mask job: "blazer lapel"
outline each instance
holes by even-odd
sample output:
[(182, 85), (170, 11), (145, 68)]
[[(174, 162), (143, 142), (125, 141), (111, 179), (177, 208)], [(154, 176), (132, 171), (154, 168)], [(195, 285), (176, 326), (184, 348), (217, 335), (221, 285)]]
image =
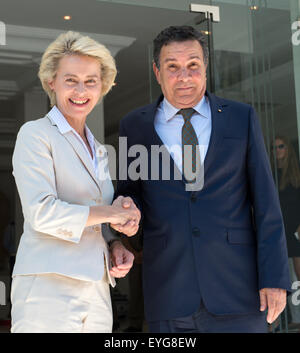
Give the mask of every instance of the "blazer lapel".
[[(90, 175), (97, 185), (101, 193), (101, 190), (100, 183), (95, 173), (94, 168), (92, 162), (88, 156), (86, 151), (80, 142), (77, 138), (73, 133), (74, 132), (70, 131), (69, 132), (62, 134), (70, 144), (79, 158), (82, 163), (89, 173)], [(48, 117), (53, 125), (56, 125), (49, 115)]]
[[(212, 164), (219, 145), (222, 140), (223, 135), (226, 128), (228, 104), (221, 99), (213, 95), (208, 92), (205, 92), (209, 100), (211, 110), (212, 128), (210, 140), (207, 153), (204, 162), (204, 189), (205, 187), (205, 179), (210, 168)], [(151, 104), (148, 108), (143, 111), (142, 112), (145, 124), (145, 128), (147, 132), (146, 139), (146, 144), (149, 146), (153, 145), (157, 145), (161, 146), (163, 143), (157, 133), (154, 126), (154, 120), (157, 108), (164, 96), (160, 96), (156, 103)], [(176, 178), (179, 175), (181, 180), (185, 185), (187, 182), (183, 175), (178, 168), (170, 154), (170, 159), (171, 177), (173, 170), (176, 174)]]
[(219, 145), (222, 140), (228, 119), (226, 119), (228, 110), (228, 104), (221, 99), (207, 92), (207, 95), (209, 99), (211, 111), (212, 124), (212, 128), (210, 140), (209, 144), (208, 149), (204, 163), (204, 188), (205, 186), (205, 178), (212, 164)]
[[(154, 125), (154, 121), (157, 109), (160, 103), (164, 99), (163, 95), (161, 95), (156, 102), (147, 107), (145, 110), (141, 111), (142, 117), (143, 115), (144, 125), (145, 131), (147, 132), (146, 136), (145, 145), (149, 147), (147, 151), (151, 151), (151, 146), (156, 145), (160, 147), (164, 145), (163, 141), (161, 139), (157, 133)], [(170, 158), (170, 178), (175, 180), (180, 180), (184, 183), (186, 183), (184, 178), (173, 159), (170, 153), (168, 153)], [(175, 178), (176, 175), (176, 179)]]
[(96, 156), (98, 163), (98, 172), (97, 179), (101, 186), (103, 186), (103, 183), (107, 181), (107, 180), (111, 180), (110, 172), (109, 167), (109, 161), (114, 165), (116, 164), (116, 160), (113, 159), (117, 156), (113, 155), (109, 156), (109, 150), (105, 150), (107, 149), (99, 142), (95, 139), (95, 144)]
[(145, 131), (147, 131), (145, 144), (150, 146), (153, 145), (159, 145), (159, 146), (163, 145), (163, 143), (160, 138), (155, 129), (154, 124), (154, 120), (156, 113), (156, 111), (159, 105), (163, 98), (163, 96), (160, 96), (158, 100), (154, 103), (149, 106), (145, 107), (145, 110), (142, 110), (141, 113), (143, 117), (144, 123)]

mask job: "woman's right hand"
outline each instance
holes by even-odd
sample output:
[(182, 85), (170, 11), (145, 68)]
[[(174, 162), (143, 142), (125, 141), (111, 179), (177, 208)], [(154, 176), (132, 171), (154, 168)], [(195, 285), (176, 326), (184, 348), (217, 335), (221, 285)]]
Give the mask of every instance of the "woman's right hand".
[(104, 205), (90, 206), (90, 210), (88, 218), (86, 223), (86, 227), (91, 226), (102, 223), (110, 223), (113, 228), (117, 230), (122, 232), (123, 228), (126, 230), (124, 234), (127, 234), (127, 228), (130, 228), (130, 236), (135, 229), (135, 234), (138, 229), (141, 216), (139, 209), (135, 205), (131, 198), (126, 198), (119, 196), (113, 203), (112, 205)]
[(117, 231), (122, 233), (128, 236), (134, 236), (137, 232), (139, 228), (139, 224), (141, 216), (141, 214), (139, 210), (136, 206), (132, 199), (128, 197), (119, 196), (118, 198), (114, 200), (113, 205), (114, 206), (120, 207), (124, 210), (132, 210), (136, 212), (138, 216), (138, 218), (136, 219), (132, 219), (123, 224), (111, 222), (110, 226)]
[(109, 223), (113, 224), (114, 225), (123, 226), (130, 222), (130, 224), (134, 224), (138, 225), (140, 220), (141, 216), (140, 212), (131, 199), (132, 198), (125, 198), (121, 196), (119, 196), (113, 203), (110, 207)]

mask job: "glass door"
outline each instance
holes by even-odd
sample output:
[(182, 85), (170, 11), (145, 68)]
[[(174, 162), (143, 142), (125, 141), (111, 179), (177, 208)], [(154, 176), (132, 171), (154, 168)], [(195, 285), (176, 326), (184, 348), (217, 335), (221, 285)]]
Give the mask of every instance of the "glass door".
[[(212, 16), (198, 12), (192, 20), (185, 24), (192, 25), (204, 34), (208, 41), (209, 53), (209, 63), (207, 73), (208, 90), (218, 96), (252, 105), (258, 114), (271, 164), (275, 183), (277, 187), (286, 230), (286, 236), (290, 266), (290, 270), (294, 291), (288, 299), (288, 303), (285, 310), (277, 321), (270, 326), (270, 331), (277, 332), (295, 332), (300, 329), (300, 302), (299, 298), (300, 276), (300, 189), (299, 182), (300, 178), (299, 159), (300, 111), (300, 39), (300, 15), (299, 2), (295, 0), (282, 2), (270, 0), (203, 0), (203, 4), (219, 7), (220, 21), (214, 22)], [(152, 71), (152, 46), (149, 45), (150, 102), (155, 101), (160, 94), (160, 90)], [(294, 193), (288, 194), (288, 190), (282, 179), (282, 162), (278, 145), (283, 145), (286, 152), (284, 166), (290, 170), (293, 177), (285, 177), (294, 181), (288, 187), (293, 187)], [(298, 233), (298, 239), (294, 233)]]
[(202, 33), (206, 40), (209, 52), (209, 60), (207, 70), (207, 90), (211, 92), (215, 92), (215, 63), (214, 59), (213, 40), (213, 31), (212, 16), (202, 13), (196, 17), (192, 23), (188, 23), (188, 25), (194, 26), (200, 33)]

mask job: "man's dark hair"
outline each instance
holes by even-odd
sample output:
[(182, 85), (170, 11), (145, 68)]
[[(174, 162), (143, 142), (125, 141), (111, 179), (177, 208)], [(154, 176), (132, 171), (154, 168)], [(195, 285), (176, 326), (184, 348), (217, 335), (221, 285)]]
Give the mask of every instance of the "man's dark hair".
[(163, 46), (169, 44), (173, 42), (182, 42), (190, 40), (194, 40), (198, 41), (201, 46), (203, 51), (204, 61), (205, 64), (208, 64), (208, 49), (207, 44), (205, 38), (201, 33), (191, 26), (170, 26), (159, 33), (153, 42), (154, 46), (153, 51), (153, 59), (157, 67), (160, 68), (160, 53)]

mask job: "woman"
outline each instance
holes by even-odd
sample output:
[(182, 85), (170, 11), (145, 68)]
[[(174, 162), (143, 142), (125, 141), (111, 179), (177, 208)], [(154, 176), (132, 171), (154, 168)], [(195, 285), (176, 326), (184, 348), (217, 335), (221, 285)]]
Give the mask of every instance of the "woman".
[[(300, 280), (300, 171), (298, 158), (293, 147), (288, 139), (283, 136), (277, 136), (273, 145), (274, 156), (276, 161), (274, 164), (274, 158), (271, 158), (271, 163), (273, 171), (277, 173), (279, 196), (285, 227), (287, 243), (288, 255), (292, 262), (291, 267), (293, 264), (294, 271), (298, 281)], [(292, 319), (294, 322), (298, 322), (300, 318), (299, 314), (294, 307), (291, 307)]]
[[(276, 164), (279, 192), (279, 196), (285, 225), (287, 241), (288, 254), (293, 260), (295, 271), (298, 278), (300, 281), (300, 242), (295, 235), (296, 231), (300, 235), (300, 172), (299, 163), (294, 148), (286, 137), (282, 136), (276, 136), (273, 147), (275, 150)], [(274, 162), (271, 158), (271, 163), (274, 171)]]
[(11, 295), (12, 303), (12, 332), (112, 332), (112, 313), (109, 289), (109, 283), (115, 284), (114, 277), (122, 277), (129, 271), (134, 257), (117, 241), (111, 245), (113, 268), (109, 270), (111, 261), (107, 244), (103, 238), (101, 224), (108, 223), (121, 225), (130, 222), (136, 226), (140, 218), (139, 212), (132, 203), (130, 208), (123, 207), (119, 199), (111, 205), (113, 190), (111, 179), (104, 169), (106, 162), (106, 150), (95, 138), (85, 124), (87, 116), (112, 86), (116, 75), (116, 69), (114, 60), (106, 48), (92, 39), (73, 32), (68, 32), (59, 36), (46, 50), (42, 58), (39, 73), (39, 77), (53, 107), (44, 118), (24, 123), (18, 134), (13, 157), (13, 171), (21, 201), (24, 217), (24, 231), (20, 241), (14, 269)]

